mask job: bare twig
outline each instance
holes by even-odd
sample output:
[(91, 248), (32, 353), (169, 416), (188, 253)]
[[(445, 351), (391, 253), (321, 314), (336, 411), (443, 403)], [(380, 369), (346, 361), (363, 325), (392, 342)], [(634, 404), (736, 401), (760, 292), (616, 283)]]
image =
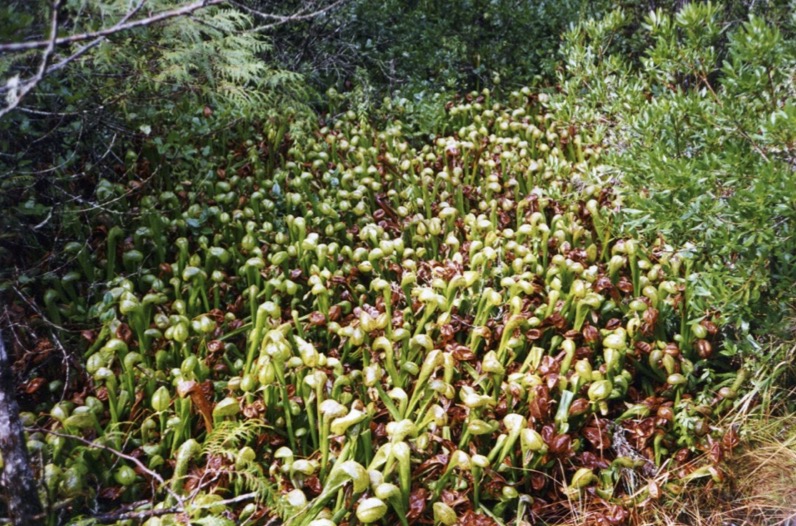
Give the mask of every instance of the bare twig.
[(70, 363), (73, 357), (66, 349), (65, 347), (58, 337), (57, 332), (51, 329), (50, 333), (53, 341), (63, 356), (65, 370), (65, 377), (61, 395), (61, 401), (65, 400), (71, 380), (71, 370)]
[(57, 116), (64, 117), (75, 117), (85, 115), (94, 112), (98, 112), (105, 109), (105, 105), (101, 105), (90, 109), (73, 112), (49, 112), (26, 107), (18, 107), (19, 110), (25, 113), (49, 117)]
[(62, 433), (45, 428), (36, 427), (38, 428), (27, 428), (31, 431), (43, 432), (55, 436), (80, 442), (90, 447), (103, 450), (135, 464), (138, 469), (160, 484), (161, 487), (173, 498), (179, 503), (180, 509), (184, 509), (185, 505), (184, 499), (179, 495), (172, 491), (161, 476), (148, 468), (139, 460), (135, 457), (126, 454), (108, 446), (94, 441), (87, 440), (80, 436)]
[(117, 522), (123, 520), (141, 520), (152, 517), (185, 512), (189, 507), (195, 510), (218, 506), (223, 506), (257, 499), (257, 492), (252, 492), (207, 504), (201, 504), (186, 506), (186, 500), (172, 491), (160, 475), (149, 469), (135, 457), (128, 455), (106, 445), (85, 439), (79, 436), (62, 433), (44, 428), (29, 428), (28, 431), (42, 432), (67, 439), (75, 440), (88, 446), (103, 450), (134, 463), (138, 469), (159, 483), (164, 490), (178, 502), (177, 506), (161, 509), (148, 509), (135, 511), (125, 510), (96, 515), (91, 518), (95, 521), (103, 523)]
[[(152, 517), (181, 513), (186, 511), (184, 507), (177, 506), (163, 509), (151, 509), (136, 511), (112, 512), (91, 517), (92, 520), (102, 523), (111, 523), (126, 520), (143, 520)], [(191, 509), (196, 510), (205, 509), (217, 506), (224, 506), (241, 502), (245, 502), (256, 498), (256, 493), (247, 493), (231, 498), (206, 504), (191, 506)]]
[[(61, 69), (104, 41), (107, 35), (103, 35), (96, 38), (90, 42), (82, 46), (70, 56), (65, 58), (57, 63), (50, 66), (46, 69), (46, 74), (52, 73)], [(123, 25), (140, 10), (146, 0), (139, 0), (138, 4), (123, 17), (114, 27)]]
[(7, 107), (0, 109), (0, 118), (14, 109), (27, 94), (34, 89), (43, 78), (46, 73), (48, 64), (55, 47), (58, 29), (58, 11), (60, 7), (61, 0), (53, 0), (50, 28), (50, 37), (45, 43), (45, 49), (42, 55), (39, 67), (35, 75), (26, 81), (20, 82), (18, 76), (11, 79), (6, 85), (12, 89), (7, 95)]
[(21, 291), (15, 286), (12, 288), (17, 295), (32, 309), (39, 315), (41, 320), (47, 325), (51, 327), (60, 331), (67, 332), (76, 332), (61, 326), (55, 323), (48, 319), (42, 311), (36, 306), (35, 301), (33, 301), (29, 298)]
[[(58, 38), (53, 41), (54, 45), (58, 46), (95, 39), (99, 37), (106, 37), (121, 32), (140, 27), (148, 26), (161, 21), (186, 15), (203, 8), (224, 3), (227, 0), (199, 0), (175, 9), (164, 11), (148, 17), (129, 22), (118, 23), (113, 26), (98, 31), (76, 34)], [(50, 44), (49, 40), (45, 41), (18, 42), (0, 44), (0, 52), (16, 52), (34, 49), (46, 48)]]
[(259, 26), (253, 30), (258, 32), (263, 31), (288, 23), (315, 18), (331, 10), (344, 3), (347, 0), (337, 0), (327, 6), (312, 12), (306, 13), (301, 10), (291, 15), (280, 15), (262, 12), (249, 7), (235, 0), (229, 0), (230, 4), (250, 14), (266, 20), (274, 20), (271, 23)]
[(115, 523), (119, 521), (133, 520), (141, 522), (151, 517), (155, 517), (172, 514), (181, 513), (182, 509), (178, 507), (158, 509), (148, 509), (137, 511), (111, 512), (90, 517), (92, 520), (99, 523)]
[(245, 5), (236, 0), (229, 0), (230, 4), (258, 17), (268, 20), (273, 20), (277, 23), (286, 23), (314, 18), (323, 14), (331, 10), (347, 0), (338, 0), (318, 10), (307, 13), (302, 9), (290, 15), (282, 15), (270, 13), (266, 13), (252, 8)]

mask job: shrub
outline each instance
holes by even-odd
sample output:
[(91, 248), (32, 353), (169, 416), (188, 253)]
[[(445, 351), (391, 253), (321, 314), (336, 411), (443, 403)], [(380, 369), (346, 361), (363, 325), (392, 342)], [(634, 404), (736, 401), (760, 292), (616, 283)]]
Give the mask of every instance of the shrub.
[(565, 70), (561, 76), (561, 92), (552, 104), (566, 118), (591, 130), (593, 142), (606, 146), (608, 174), (620, 181), (624, 205), (619, 223), (622, 232), (639, 232), (647, 239), (688, 247), (701, 283), (695, 292), (705, 310), (719, 309), (723, 318), (742, 333), (751, 330), (774, 331), (793, 301), (796, 204), (796, 178), (794, 174), (796, 114), (793, 79), (796, 68), (796, 42), (792, 37), (792, 20), (784, 20), (782, 28), (755, 15), (742, 24), (729, 25), (723, 18), (724, 10), (710, 2), (689, 4), (672, 16), (653, 10), (642, 27), (650, 45), (638, 62), (626, 61), (612, 50), (613, 37), (627, 21), (620, 10), (600, 20), (583, 23), (567, 34), (564, 48)]

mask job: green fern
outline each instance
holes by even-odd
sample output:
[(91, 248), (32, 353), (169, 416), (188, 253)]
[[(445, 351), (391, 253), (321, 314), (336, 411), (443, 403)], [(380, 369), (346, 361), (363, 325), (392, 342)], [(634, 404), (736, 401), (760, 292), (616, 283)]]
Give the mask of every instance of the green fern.
[(219, 424), (208, 437), (204, 445), (204, 454), (224, 458), (234, 464), (227, 473), (235, 493), (255, 492), (257, 496), (257, 501), (272, 507), (275, 503), (276, 487), (268, 483), (268, 479), (264, 475), (262, 468), (256, 461), (235, 462), (241, 449), (246, 445), (253, 444), (257, 437), (267, 426), (259, 420), (250, 419), (242, 421), (224, 421)]
[(219, 423), (208, 437), (204, 445), (205, 453), (212, 455), (222, 456), (231, 460), (235, 458), (239, 449), (254, 440), (259, 432), (266, 428), (265, 424), (259, 420), (249, 419), (240, 422), (236, 421), (223, 421)]
[[(154, 93), (162, 93), (162, 99), (171, 99), (175, 93), (195, 99), (198, 104), (211, 103), (216, 109), (234, 118), (261, 119), (288, 112), (309, 116), (308, 93), (302, 75), (272, 67), (263, 57), (273, 49), (266, 36), (253, 30), (253, 21), (250, 16), (233, 8), (214, 6), (196, 11), (190, 16), (177, 17), (158, 24), (129, 31), (110, 38), (82, 59), (80, 65), (111, 80), (123, 72), (126, 78), (136, 80), (121, 84), (122, 92), (112, 90), (126, 101), (145, 94), (148, 99)], [(131, 3), (126, 0), (86, 0), (67, 10), (72, 32), (93, 31), (112, 26), (128, 12)], [(147, 3), (148, 13), (155, 13), (178, 7), (181, 3), (174, 0), (159, 0)], [(58, 49), (59, 58), (74, 52), (77, 46)], [(6, 60), (0, 62), (0, 70), (10, 69)], [(150, 103), (156, 103), (158, 99), (150, 99)]]

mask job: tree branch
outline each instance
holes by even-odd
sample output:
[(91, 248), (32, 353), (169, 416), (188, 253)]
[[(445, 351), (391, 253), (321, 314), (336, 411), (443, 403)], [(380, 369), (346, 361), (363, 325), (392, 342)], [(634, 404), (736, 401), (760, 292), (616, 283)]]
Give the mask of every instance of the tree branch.
[(168, 494), (178, 502), (180, 509), (184, 509), (185, 505), (184, 499), (179, 495), (173, 492), (160, 475), (148, 468), (137, 458), (95, 441), (91, 441), (79, 436), (57, 432), (46, 428), (34, 428), (35, 431), (44, 432), (59, 437), (67, 439), (75, 440), (89, 447), (100, 449), (108, 452), (116, 456), (134, 463), (139, 470), (160, 484), (160, 487), (164, 489)]
[[(178, 506), (162, 509), (150, 509), (135, 511), (126, 510), (106, 513), (90, 517), (95, 521), (103, 523), (115, 522), (123, 520), (137, 520), (141, 521), (147, 518), (152, 517), (185, 512), (189, 507), (193, 510), (204, 509), (214, 506), (233, 504), (258, 498), (256, 492), (248, 493), (207, 504), (187, 504), (185, 499), (172, 491), (160, 475), (149, 469), (137, 458), (123, 453), (106, 445), (77, 436), (58, 432), (45, 428), (36, 427), (29, 430), (42, 432), (67, 439), (75, 440), (89, 447), (101, 449), (135, 464), (138, 469), (154, 480), (173, 498), (178, 502)], [(44, 518), (43, 514), (34, 518)]]
[(21, 100), (40, 83), (46, 72), (49, 60), (54, 50), (57, 38), (58, 22), (58, 10), (60, 6), (61, 0), (53, 0), (51, 21), (50, 28), (50, 37), (45, 43), (45, 50), (42, 55), (39, 67), (35, 75), (30, 79), (19, 84), (19, 76), (14, 77), (8, 81), (7, 86), (11, 88), (6, 97), (7, 107), (0, 109), (0, 118), (17, 107)]
[[(172, 18), (188, 15), (202, 8), (227, 3), (253, 15), (274, 22), (255, 28), (254, 31), (264, 31), (287, 23), (310, 19), (321, 15), (335, 8), (347, 0), (337, 0), (328, 6), (306, 14), (301, 10), (291, 15), (280, 15), (261, 12), (234, 0), (199, 0), (187, 5), (134, 21), (129, 21), (143, 6), (146, 0), (139, 0), (138, 4), (132, 9), (117, 23), (112, 26), (99, 31), (78, 34), (57, 38), (57, 8), (53, 8), (53, 16), (50, 39), (46, 40), (0, 44), (0, 53), (25, 51), (34, 49), (45, 48), (40, 68), (36, 75), (27, 81), (20, 82), (18, 77), (11, 78), (5, 86), (0, 86), (0, 93), (8, 92), (8, 106), (0, 110), (0, 117), (13, 110), (25, 95), (31, 91), (45, 76), (61, 69), (104, 41), (106, 37), (128, 30), (149, 25)], [(56, 46), (85, 41), (92, 40), (56, 64), (47, 65)], [(62, 0), (54, 0), (54, 6), (59, 6)]]
[[(61, 69), (65, 66), (78, 58), (105, 40), (106, 36), (104, 35), (98, 37), (81, 47), (70, 56), (48, 67), (45, 73), (48, 74), (52, 73)], [(115, 25), (118, 26), (123, 25), (140, 10), (146, 0), (139, 0), (139, 3), (120, 20), (121, 21)]]
[(266, 20), (274, 20), (274, 22), (261, 26), (256, 27), (253, 31), (263, 31), (288, 23), (315, 18), (331, 10), (345, 2), (347, 0), (337, 0), (325, 7), (309, 13), (304, 13), (300, 11), (291, 15), (280, 15), (262, 12), (249, 7), (236, 0), (228, 0), (229, 4), (234, 6), (248, 13)]
[[(183, 6), (156, 14), (149, 17), (129, 22), (121, 22), (102, 30), (72, 35), (54, 39), (54, 45), (58, 46), (95, 39), (99, 37), (106, 37), (124, 31), (153, 24), (168, 19), (186, 15), (203, 8), (224, 3), (227, 0), (199, 0)], [(47, 48), (51, 40), (41, 41), (21, 42), (0, 44), (0, 53), (7, 52), (16, 52), (34, 49)]]
[[(180, 513), (185, 513), (187, 509), (183, 506), (160, 509), (148, 509), (137, 511), (129, 511), (111, 512), (99, 515), (92, 516), (91, 519), (100, 523), (114, 523), (125, 520), (133, 520), (141, 522), (147, 518)], [(218, 501), (214, 501), (206, 504), (192, 505), (190, 507), (191, 511), (208, 509), (217, 506), (224, 506), (252, 500), (256, 499), (257, 493), (247, 493), (234, 497)]]

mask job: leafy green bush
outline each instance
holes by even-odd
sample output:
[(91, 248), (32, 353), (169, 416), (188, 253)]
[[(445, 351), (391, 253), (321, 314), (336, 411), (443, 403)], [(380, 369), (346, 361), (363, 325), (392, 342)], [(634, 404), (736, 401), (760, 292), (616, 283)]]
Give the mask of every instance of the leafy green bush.
[(628, 21), (619, 10), (600, 20), (583, 23), (567, 34), (564, 52), (566, 70), (561, 74), (561, 92), (552, 104), (562, 117), (590, 130), (594, 142), (606, 146), (608, 174), (620, 181), (624, 205), (618, 225), (623, 232), (640, 232), (648, 239), (688, 247), (702, 283), (695, 292), (705, 309), (718, 308), (724, 319), (743, 331), (756, 328), (774, 332), (793, 299), (796, 245), (796, 178), (794, 174), (796, 115), (793, 78), (796, 71), (796, 41), (792, 36), (794, 18), (784, 20), (782, 29), (753, 15), (746, 23), (731, 26), (723, 20), (724, 9), (710, 2), (689, 4), (672, 17), (659, 11), (650, 13), (642, 27), (650, 45), (638, 62), (630, 62), (612, 50), (613, 37)]
[[(529, 2), (514, 0), (467, 0), (454, 2), (389, 0), (381, 2), (349, 0), (332, 13), (299, 25), (284, 28), (275, 38), (275, 57), (288, 67), (304, 72), (311, 82), (325, 89), (331, 85), (344, 92), (362, 85), (372, 86), (376, 95), (374, 102), (379, 103), (384, 95), (402, 96), (415, 103), (436, 93), (462, 93), (487, 87), (505, 86), (512, 89), (553, 77), (558, 60), (557, 53), (561, 33), (582, 14), (592, 12), (591, 2), (568, 0), (557, 2)], [(267, 0), (261, 0), (264, 6), (270, 5)]]

